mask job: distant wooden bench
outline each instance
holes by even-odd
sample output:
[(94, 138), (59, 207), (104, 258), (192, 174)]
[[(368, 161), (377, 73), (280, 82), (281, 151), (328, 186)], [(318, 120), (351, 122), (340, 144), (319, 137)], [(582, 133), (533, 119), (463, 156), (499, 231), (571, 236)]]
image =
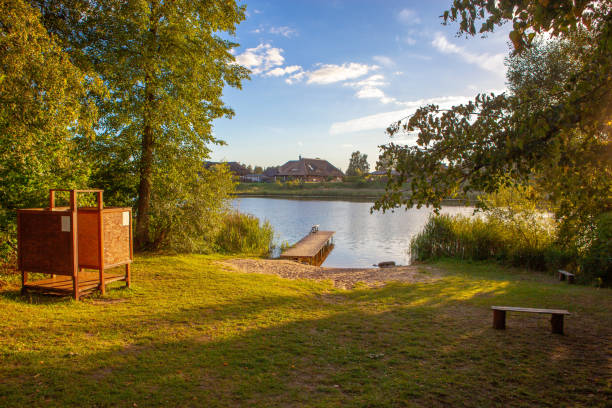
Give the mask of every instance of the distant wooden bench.
[(492, 306), (493, 314), (493, 325), (494, 329), (505, 329), (506, 325), (506, 311), (532, 313), (547, 314), (551, 314), (551, 319), (552, 333), (563, 334), (563, 323), (564, 315), (571, 315), (567, 310), (547, 309), (526, 308), (518, 307), (496, 306)]
[(558, 276), (560, 281), (563, 281), (567, 279), (568, 283), (571, 284), (575, 282), (575, 275), (572, 273), (568, 272), (564, 270), (558, 270)]

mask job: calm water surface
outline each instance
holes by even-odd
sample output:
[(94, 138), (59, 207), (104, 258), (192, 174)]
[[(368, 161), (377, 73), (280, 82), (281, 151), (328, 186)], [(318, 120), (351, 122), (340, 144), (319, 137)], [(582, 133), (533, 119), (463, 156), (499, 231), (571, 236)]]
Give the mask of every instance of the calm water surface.
[[(272, 225), (280, 242), (286, 241), (293, 244), (307, 234), (313, 225), (319, 224), (321, 230), (332, 230), (337, 232), (334, 236), (335, 247), (322, 265), (330, 267), (368, 267), (383, 261), (392, 261), (404, 265), (409, 263), (408, 247), (411, 237), (421, 230), (433, 210), (424, 208), (418, 209), (398, 210), (394, 213), (375, 212), (370, 214), (371, 202), (361, 202), (338, 200), (288, 199), (243, 197), (234, 200), (233, 206), (241, 212), (253, 214), (259, 218), (268, 220)], [(473, 207), (448, 206), (442, 208), (442, 213), (472, 215)]]

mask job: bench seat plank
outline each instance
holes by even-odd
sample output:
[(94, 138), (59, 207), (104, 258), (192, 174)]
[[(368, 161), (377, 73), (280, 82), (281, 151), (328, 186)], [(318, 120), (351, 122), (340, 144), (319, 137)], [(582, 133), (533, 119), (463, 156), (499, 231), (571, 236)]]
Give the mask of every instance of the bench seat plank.
[(566, 310), (554, 309), (550, 309), (528, 308), (519, 307), (497, 306), (491, 306), (491, 309), (496, 310), (506, 311), (525, 312), (532, 313), (551, 314), (555, 314), (570, 315), (570, 312)]

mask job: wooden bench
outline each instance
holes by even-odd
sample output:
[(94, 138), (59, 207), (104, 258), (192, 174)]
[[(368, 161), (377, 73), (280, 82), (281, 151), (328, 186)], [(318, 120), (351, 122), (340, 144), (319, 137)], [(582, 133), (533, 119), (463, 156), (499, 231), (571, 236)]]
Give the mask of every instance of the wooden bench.
[(571, 315), (567, 310), (547, 309), (526, 308), (518, 307), (496, 306), (492, 306), (493, 314), (493, 328), (501, 330), (506, 328), (506, 311), (532, 313), (547, 314), (551, 314), (551, 319), (552, 333), (563, 334), (563, 323), (564, 315)]
[(567, 281), (570, 285), (571, 284), (575, 282), (575, 275), (572, 273), (568, 272), (564, 270), (558, 270), (558, 276), (560, 281), (563, 281), (567, 279)]

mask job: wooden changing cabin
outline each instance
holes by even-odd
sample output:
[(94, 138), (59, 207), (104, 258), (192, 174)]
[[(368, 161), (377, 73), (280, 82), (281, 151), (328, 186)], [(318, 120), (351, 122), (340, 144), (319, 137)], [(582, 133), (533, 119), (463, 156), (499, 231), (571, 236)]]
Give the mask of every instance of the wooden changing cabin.
[[(51, 189), (49, 193), (49, 208), (20, 209), (17, 213), (18, 231), (18, 266), (22, 276), (22, 292), (32, 291), (64, 295), (72, 295), (77, 301), (80, 296), (99, 289), (104, 294), (106, 285), (115, 281), (124, 280), (129, 288), (130, 282), (130, 264), (133, 258), (131, 215), (131, 208), (103, 207), (103, 190), (77, 190)], [(77, 197), (78, 193), (95, 193), (97, 197), (97, 207), (78, 207)], [(55, 193), (59, 191), (70, 192), (70, 207), (55, 207)], [(51, 278), (33, 281), (28, 281), (28, 272), (50, 274)], [(108, 273), (104, 270), (125, 265), (125, 273)]]

